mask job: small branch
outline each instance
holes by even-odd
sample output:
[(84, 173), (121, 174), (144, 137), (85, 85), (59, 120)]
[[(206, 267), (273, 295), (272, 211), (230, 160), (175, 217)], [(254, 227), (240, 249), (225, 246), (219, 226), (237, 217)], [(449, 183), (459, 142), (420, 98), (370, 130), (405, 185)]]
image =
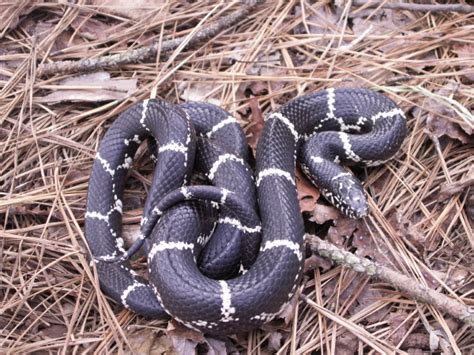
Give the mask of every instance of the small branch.
[(354, 0), (352, 3), (353, 6), (362, 6), (365, 8), (376, 8), (380, 7), (388, 9), (395, 9), (416, 11), (429, 12), (449, 12), (470, 13), (474, 13), (474, 6), (461, 4), (426, 4), (404, 3), (387, 3), (384, 1), (371, 1), (369, 2), (361, 0)]
[(474, 327), (474, 308), (464, 305), (449, 297), (425, 286), (419, 282), (392, 269), (364, 258), (361, 258), (349, 252), (342, 250), (334, 245), (321, 239), (317, 236), (307, 235), (307, 240), (312, 251), (339, 264), (350, 268), (358, 272), (367, 274), (368, 276), (375, 277), (394, 286), (408, 296), (422, 302), (436, 306), (441, 310), (447, 313), (469, 325)]
[[(161, 42), (161, 49), (159, 43), (118, 54), (88, 59), (83, 59), (76, 61), (62, 61), (43, 64), (38, 67), (38, 76), (44, 76), (54, 74), (60, 74), (78, 72), (85, 72), (96, 71), (108, 67), (112, 67), (154, 59), (160, 49), (161, 53), (168, 53), (181, 45), (188, 38), (185, 36)], [(188, 41), (186, 47), (190, 47), (216, 36), (221, 32), (235, 24), (247, 16), (257, 3), (256, 1), (246, 3), (240, 8), (229, 15), (223, 17), (214, 23), (207, 26), (196, 32), (194, 36)]]

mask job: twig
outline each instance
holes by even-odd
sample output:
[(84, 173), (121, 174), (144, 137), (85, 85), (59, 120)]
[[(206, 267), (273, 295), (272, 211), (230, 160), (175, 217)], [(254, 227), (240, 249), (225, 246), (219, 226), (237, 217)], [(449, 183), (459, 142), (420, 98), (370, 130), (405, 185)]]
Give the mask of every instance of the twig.
[(395, 9), (416, 11), (429, 12), (449, 12), (470, 13), (474, 13), (474, 6), (461, 4), (426, 4), (404, 3), (388, 3), (384, 1), (371, 1), (369, 2), (361, 0), (354, 0), (352, 3), (353, 6), (362, 6), (365, 8), (376, 8), (380, 7), (390, 9)]
[[(149, 60), (153, 58), (157, 55), (159, 48), (162, 55), (175, 49), (187, 39), (187, 35), (174, 39), (163, 41), (160, 47), (160, 43), (155, 43), (149, 46), (139, 48), (131, 51), (113, 55), (105, 56), (89, 59), (83, 59), (76, 61), (64, 61), (42, 64), (38, 67), (38, 76), (44, 76), (52, 74), (60, 74), (76, 72), (85, 72), (94, 71), (108, 67), (112, 67)], [(190, 47), (211, 38), (240, 21), (250, 13), (257, 3), (256, 1), (248, 1), (237, 10), (230, 14), (221, 18), (214, 23), (207, 26), (196, 32), (194, 36), (188, 41), (186, 47)]]
[(474, 308), (462, 304), (440, 293), (421, 284), (415, 280), (387, 267), (371, 261), (367, 259), (361, 258), (349, 252), (342, 250), (334, 245), (319, 238), (313, 235), (307, 235), (310, 247), (312, 251), (337, 263), (350, 268), (358, 272), (367, 274), (368, 276), (375, 277), (392, 285), (410, 297), (414, 298), (424, 303), (430, 304), (435, 306), (447, 313), (473, 327), (474, 327)]

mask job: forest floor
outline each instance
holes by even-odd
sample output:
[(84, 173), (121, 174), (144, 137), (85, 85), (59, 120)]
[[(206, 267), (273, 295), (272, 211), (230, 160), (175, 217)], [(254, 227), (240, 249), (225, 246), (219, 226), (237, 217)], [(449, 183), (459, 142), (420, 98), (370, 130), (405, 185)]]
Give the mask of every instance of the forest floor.
[[(0, 183), (0, 353), (115, 352), (145, 354), (206, 352), (212, 354), (238, 353), (359, 354), (436, 352), (450, 354), (474, 354), (474, 115), (474, 15), (464, 2), (452, 10), (434, 8), (431, 1), (423, 1), (423, 8), (397, 7), (398, 2), (357, 2), (269, 1), (258, 4), (234, 24), (195, 42), (194, 34), (245, 6), (239, 2), (137, 1), (127, 7), (118, 1), (70, 2), (23, 1), (0, 6)], [(316, 188), (300, 178), (297, 188), (308, 231), (321, 239), (309, 239), (303, 284), (291, 307), (279, 318), (250, 333), (215, 339), (184, 328), (179, 323), (141, 318), (104, 297), (87, 259), (87, 246), (83, 229), (88, 180), (98, 144), (115, 117), (136, 102), (156, 95), (171, 102), (208, 101), (226, 109), (238, 118), (249, 139), (250, 147), (255, 147), (265, 114), (296, 96), (332, 87), (364, 87), (380, 91), (395, 101), (407, 115), (409, 132), (399, 154), (387, 164), (371, 168), (354, 168), (369, 195), (370, 215), (362, 220), (349, 220), (327, 204)], [(153, 165), (144, 146), (134, 161), (124, 200), (124, 233), (129, 242), (136, 236)], [(356, 270), (344, 261), (336, 262), (317, 249), (320, 241), (384, 267), (376, 279), (365, 270)], [(160, 43), (138, 63), (132, 61), (133, 50), (151, 46)], [(112, 65), (94, 66), (94, 72), (82, 73), (100, 58), (117, 54)], [(50, 63), (91, 59), (65, 71)], [(386, 268), (421, 287), (403, 287), (404, 279), (398, 285)], [(132, 264), (139, 272), (146, 273), (146, 257), (135, 257)], [(163, 43), (172, 45), (161, 52)], [(454, 303), (444, 303), (445, 295)]]

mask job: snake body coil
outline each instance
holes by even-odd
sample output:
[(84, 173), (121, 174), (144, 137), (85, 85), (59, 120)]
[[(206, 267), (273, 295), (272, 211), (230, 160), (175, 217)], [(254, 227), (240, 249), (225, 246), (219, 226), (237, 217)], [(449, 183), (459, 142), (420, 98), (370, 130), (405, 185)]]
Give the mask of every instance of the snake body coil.
[[(86, 237), (97, 268), (102, 289), (113, 299), (136, 312), (149, 317), (163, 318), (170, 315), (187, 326), (212, 334), (228, 334), (252, 329), (273, 318), (295, 293), (301, 277), (304, 258), (303, 241), (304, 227), (296, 193), (294, 172), (298, 155), (303, 170), (318, 187), (326, 198), (348, 216), (358, 219), (368, 213), (367, 201), (360, 182), (338, 163), (376, 165), (392, 157), (399, 148), (406, 134), (406, 125), (403, 113), (391, 100), (377, 93), (363, 89), (331, 89), (296, 98), (267, 116), (265, 126), (257, 148), (257, 165), (255, 179), (246, 162), (248, 154), (244, 136), (236, 120), (223, 110), (209, 104), (195, 103), (175, 106), (159, 100), (148, 100), (135, 105), (121, 115), (106, 133), (95, 160), (90, 181), (86, 217)], [(133, 156), (140, 143), (147, 137), (153, 137), (157, 146), (158, 160), (145, 206), (140, 239), (126, 252), (121, 236), (122, 200), (125, 178)], [(127, 259), (144, 241), (149, 267), (149, 282), (137, 276), (131, 269)], [(193, 168), (206, 176), (212, 185), (188, 185)]]

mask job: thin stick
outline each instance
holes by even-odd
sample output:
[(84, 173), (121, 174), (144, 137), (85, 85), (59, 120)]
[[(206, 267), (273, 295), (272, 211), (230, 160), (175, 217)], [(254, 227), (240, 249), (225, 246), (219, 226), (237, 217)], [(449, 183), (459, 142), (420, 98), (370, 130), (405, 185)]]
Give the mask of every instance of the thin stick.
[(353, 6), (362, 6), (365, 8), (376, 8), (380, 7), (390, 9), (395, 9), (416, 11), (429, 12), (449, 12), (470, 13), (474, 13), (474, 6), (461, 4), (426, 4), (404, 3), (387, 3), (384, 1), (371, 1), (369, 2), (361, 0), (354, 0), (352, 3)]
[(349, 252), (343, 250), (330, 243), (325, 241), (314, 235), (307, 235), (310, 247), (312, 251), (339, 264), (350, 268), (358, 272), (367, 274), (369, 276), (377, 278), (392, 285), (401, 291), (406, 295), (422, 302), (436, 306), (441, 310), (447, 313), (469, 325), (474, 327), (474, 309), (458, 302), (438, 292), (423, 285), (417, 281), (392, 269), (364, 258), (361, 258)]
[[(38, 76), (44, 76), (54, 74), (60, 74), (78, 72), (87, 72), (94, 71), (108, 67), (114, 67), (149, 60), (157, 56), (158, 50), (163, 54), (168, 53), (177, 48), (188, 39), (186, 35), (174, 39), (163, 41), (160, 46), (159, 42), (127, 52), (107, 56), (103, 56), (91, 59), (83, 59), (76, 61), (64, 61), (42, 64), (38, 67)], [(223, 17), (214, 23), (207, 26), (196, 32), (186, 45), (186, 47), (190, 47), (216, 36), (216, 35), (237, 23), (250, 13), (257, 3), (256, 1), (248, 1), (237, 10), (229, 15)]]

